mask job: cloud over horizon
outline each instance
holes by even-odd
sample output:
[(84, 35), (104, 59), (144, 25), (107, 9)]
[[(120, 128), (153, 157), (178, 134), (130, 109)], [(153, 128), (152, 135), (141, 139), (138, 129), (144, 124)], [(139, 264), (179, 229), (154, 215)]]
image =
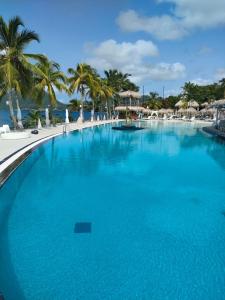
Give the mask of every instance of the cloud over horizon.
[(170, 14), (143, 16), (134, 10), (131, 9), (120, 13), (116, 21), (121, 29), (126, 32), (137, 32), (142, 31), (148, 33), (161, 40), (173, 40), (181, 38), (197, 29), (203, 29), (214, 28), (221, 25), (225, 25), (225, 0), (197, 0), (157, 0), (157, 4), (164, 3), (171, 3), (174, 7)]
[(118, 69), (123, 72), (132, 74), (131, 80), (137, 83), (150, 79), (153, 80), (173, 80), (184, 77), (186, 69), (184, 65), (178, 62), (172, 63), (164, 63), (166, 62), (154, 63), (156, 64), (150, 62), (151, 57), (158, 56), (159, 52), (157, 46), (151, 41), (139, 40), (133, 43), (129, 42), (125, 42), (119, 43), (114, 40), (110, 39), (105, 41), (94, 47), (88, 50), (88, 56), (87, 62), (94, 66), (97, 70), (114, 69)]

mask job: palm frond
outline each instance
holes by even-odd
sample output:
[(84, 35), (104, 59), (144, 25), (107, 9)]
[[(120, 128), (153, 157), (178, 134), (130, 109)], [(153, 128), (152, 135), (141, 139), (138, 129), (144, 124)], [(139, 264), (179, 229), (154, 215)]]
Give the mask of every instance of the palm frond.
[(10, 42), (8, 36), (8, 29), (7, 25), (2, 17), (0, 15), (0, 42), (4, 44), (6, 48), (7, 47), (11, 46), (10, 45)]
[(13, 18), (9, 21), (8, 28), (8, 34), (9, 42), (11, 47), (14, 46), (15, 46), (15, 42), (17, 38), (18, 30), (20, 26), (24, 26), (24, 25), (21, 19), (19, 19), (21, 18), (17, 16)]
[(41, 54), (35, 54), (27, 53), (23, 53), (24, 57), (35, 60), (35, 61), (42, 62), (47, 60), (47, 57), (45, 55)]
[(22, 30), (18, 36), (17, 35), (16, 45), (18, 48), (23, 49), (31, 42), (34, 41), (40, 42), (38, 34), (36, 32), (25, 29), (23, 31)]

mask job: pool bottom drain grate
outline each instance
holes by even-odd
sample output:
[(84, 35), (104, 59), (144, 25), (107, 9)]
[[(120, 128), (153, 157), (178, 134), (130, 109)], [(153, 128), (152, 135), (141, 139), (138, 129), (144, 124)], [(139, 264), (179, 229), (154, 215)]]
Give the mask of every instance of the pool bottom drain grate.
[(77, 233), (91, 233), (91, 223), (89, 222), (77, 222), (79, 223), (75, 223), (74, 232)]

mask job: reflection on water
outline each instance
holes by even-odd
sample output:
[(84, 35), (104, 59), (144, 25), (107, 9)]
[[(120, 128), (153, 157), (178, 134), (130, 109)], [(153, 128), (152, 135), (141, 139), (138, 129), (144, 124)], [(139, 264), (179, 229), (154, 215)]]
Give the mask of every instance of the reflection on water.
[(225, 170), (225, 142), (217, 139), (214, 139), (213, 143), (210, 143), (207, 148), (207, 152), (217, 163), (221, 168)]

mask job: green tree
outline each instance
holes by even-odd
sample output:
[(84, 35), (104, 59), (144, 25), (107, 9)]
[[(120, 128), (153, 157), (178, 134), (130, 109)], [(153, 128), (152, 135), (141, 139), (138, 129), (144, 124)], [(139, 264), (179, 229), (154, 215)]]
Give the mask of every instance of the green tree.
[(80, 101), (76, 99), (72, 99), (72, 101), (71, 99), (68, 105), (69, 112), (70, 111), (78, 111), (80, 107), (81, 102)]
[[(14, 113), (13, 102), (13, 96), (18, 96), (22, 95), (27, 90), (31, 83), (31, 78), (33, 67), (32, 63), (30, 61), (31, 59), (38, 60), (42, 60), (42, 55), (34, 54), (24, 53), (25, 48), (33, 41), (39, 42), (39, 38), (37, 34), (33, 31), (25, 29), (22, 20), (18, 17), (11, 18), (7, 24), (1, 16), (0, 18), (0, 70), (2, 82), (1, 87), (0, 96), (7, 95), (10, 115), (14, 126), (16, 129), (18, 126), (17, 121)], [(17, 97), (17, 107), (19, 107), (19, 101)]]
[(123, 73), (115, 69), (111, 70), (111, 69), (107, 71), (104, 71), (106, 80), (107, 80), (107, 84), (112, 87), (115, 92), (117, 93), (128, 90), (137, 91), (139, 91), (139, 87), (129, 80), (129, 78), (131, 75), (132, 74), (124, 73)]
[(161, 108), (163, 104), (161, 98), (157, 92), (150, 92), (148, 98), (147, 102), (144, 104), (147, 106), (151, 109), (157, 110)]
[[(81, 97), (82, 113), (83, 111), (84, 101), (88, 95), (94, 95), (95, 92), (94, 92), (97, 87), (96, 85), (96, 81), (97, 75), (94, 69), (89, 65), (85, 63), (81, 63), (76, 66), (76, 68), (70, 68), (68, 69), (68, 73), (72, 76), (68, 78), (69, 88), (70, 95), (76, 92), (80, 93)], [(81, 116), (82, 118), (83, 120), (83, 116)]]
[(39, 103), (42, 103), (43, 99), (47, 93), (50, 103), (50, 107), (55, 107), (57, 103), (57, 98), (55, 92), (55, 90), (62, 91), (68, 91), (68, 89), (66, 85), (66, 80), (67, 80), (65, 75), (60, 69), (60, 65), (55, 62), (48, 60), (47, 57), (35, 65), (34, 87), (33, 92), (33, 96), (35, 100)]
[(114, 95), (114, 91), (113, 87), (109, 86), (107, 83), (107, 81), (102, 79), (103, 80), (100, 80), (98, 85), (97, 92), (97, 97), (100, 101), (100, 103), (106, 107), (107, 115), (108, 118), (111, 117), (111, 111), (110, 100), (113, 96)]

